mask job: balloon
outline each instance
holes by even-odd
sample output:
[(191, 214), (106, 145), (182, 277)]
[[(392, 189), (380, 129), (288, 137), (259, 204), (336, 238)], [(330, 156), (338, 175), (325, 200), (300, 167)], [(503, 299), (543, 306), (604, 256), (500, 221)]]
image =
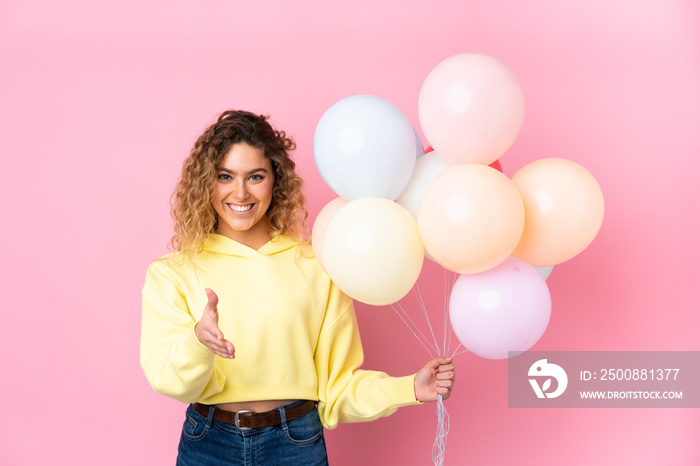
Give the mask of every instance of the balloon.
[(455, 334), (464, 347), (478, 356), (490, 359), (507, 359), (509, 351), (526, 351), (536, 343), (544, 332), (548, 324), (551, 312), (551, 297), (544, 279), (532, 266), (521, 260), (511, 257), (496, 267), (485, 272), (473, 275), (462, 275), (457, 279), (450, 295), (449, 308), (450, 321)]
[[(495, 161), (488, 165), (497, 170), (502, 173), (503, 173), (503, 169), (500, 160)], [(427, 154), (433, 151), (433, 147), (429, 146), (425, 149), (425, 154)]]
[(311, 242), (314, 253), (321, 266), (325, 271), (322, 255), (322, 244), (323, 238), (327, 225), (330, 220), (340, 208), (348, 203), (348, 201), (339, 197), (329, 202), (321, 211), (320, 211), (315, 220), (313, 225)]
[(422, 142), (417, 132), (414, 127), (413, 129), (416, 141), (416, 158), (420, 157), (421, 156), (425, 153), (424, 150)]
[(535, 266), (547, 266), (559, 264), (577, 255), (590, 244), (597, 234), (602, 224), (604, 209), (604, 201), (602, 191), (595, 179), (588, 171), (573, 161), (557, 158), (549, 158), (536, 161), (525, 166), (513, 176), (512, 181), (520, 193), (525, 207), (525, 224), (522, 238), (513, 252), (513, 256), (520, 258)]
[(368, 95), (358, 95), (346, 98), (336, 103), (327, 110), (318, 123), (314, 137), (314, 156), (317, 167), (324, 181), (340, 196), (348, 200), (353, 200), (363, 197), (382, 197), (393, 200), (400, 195), (409, 180), (415, 164), (416, 156), (416, 135), (409, 121), (395, 105), (381, 98)]
[(425, 191), (418, 210), (418, 222), (420, 233), (426, 249), (436, 261), (449, 270), (463, 274), (481, 272), (497, 265), (507, 258), (518, 243), (524, 226), (524, 213), (522, 201), (516, 188), (506, 176), (494, 169), (482, 164), (463, 164), (449, 168), (433, 180)]
[(433, 151), (425, 154), (416, 161), (415, 168), (407, 186), (397, 199), (396, 202), (403, 206), (417, 220), (419, 205), (422, 197), (429, 184), (440, 174), (453, 165), (446, 161)]
[(437, 65), (426, 78), (420, 91), (418, 109), (421, 128), (430, 145), (452, 164), (470, 163), (481, 163), (487, 165), (499, 158), (515, 141), (524, 120), (524, 96), (517, 79), (510, 69), (498, 60), (488, 55), (464, 53), (448, 58)]
[(399, 300), (408, 293), (418, 278), (423, 262), (424, 250), (415, 221), (405, 209), (396, 203), (383, 198), (370, 197), (352, 201), (339, 209), (328, 223), (324, 235), (322, 248), (324, 261), (328, 274), (341, 290), (356, 300), (373, 305), (387, 305)]
[(541, 275), (545, 280), (549, 277), (553, 269), (553, 266), (549, 266), (545, 267), (535, 267), (535, 268)]

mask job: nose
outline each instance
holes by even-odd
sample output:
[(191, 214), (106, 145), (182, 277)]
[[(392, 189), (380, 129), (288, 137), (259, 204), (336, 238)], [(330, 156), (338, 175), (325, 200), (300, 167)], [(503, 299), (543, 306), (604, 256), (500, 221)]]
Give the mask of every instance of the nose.
[(233, 194), (236, 199), (243, 200), (247, 197), (247, 189), (246, 185), (244, 181), (238, 180), (235, 184), (233, 188)]

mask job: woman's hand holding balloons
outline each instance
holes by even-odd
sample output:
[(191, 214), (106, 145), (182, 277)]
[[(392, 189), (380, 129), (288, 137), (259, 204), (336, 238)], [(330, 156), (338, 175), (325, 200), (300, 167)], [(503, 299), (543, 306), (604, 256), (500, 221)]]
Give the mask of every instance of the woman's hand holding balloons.
[(439, 396), (442, 395), (444, 401), (449, 398), (455, 379), (455, 367), (451, 358), (442, 357), (429, 362), (416, 374), (414, 382), (414, 388), (416, 400), (423, 402), (437, 401)]
[(195, 327), (195, 333), (198, 340), (211, 351), (216, 355), (224, 358), (231, 359), (235, 358), (235, 350), (233, 344), (224, 338), (224, 336), (218, 325), (219, 315), (217, 306), (218, 304), (218, 297), (213, 290), (206, 288), (206, 292), (208, 299), (207, 304), (200, 320)]

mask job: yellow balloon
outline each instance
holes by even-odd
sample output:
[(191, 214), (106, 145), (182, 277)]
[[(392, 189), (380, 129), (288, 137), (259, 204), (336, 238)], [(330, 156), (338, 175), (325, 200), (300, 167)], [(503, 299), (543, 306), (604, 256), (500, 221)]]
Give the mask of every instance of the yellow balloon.
[(316, 218), (313, 225), (312, 232), (311, 242), (314, 253), (320, 265), (325, 271), (325, 266), (323, 261), (322, 246), (323, 237), (328, 223), (335, 214), (340, 208), (349, 202), (341, 197), (337, 197), (324, 206), (319, 213)]
[(512, 255), (537, 267), (557, 265), (575, 256), (585, 249), (593, 240), (601, 227), (604, 213), (604, 202), (602, 190), (591, 173), (575, 162), (559, 158), (547, 158), (530, 163), (518, 171), (511, 179), (520, 193), (525, 207), (525, 225), (522, 237)]
[(323, 258), (327, 273), (341, 290), (356, 300), (373, 305), (387, 305), (399, 300), (409, 292), (419, 276), (423, 261), (424, 251), (416, 223), (408, 211), (394, 202), (384, 198), (368, 197), (352, 201), (341, 207), (327, 224), (322, 243)]
[(436, 261), (449, 270), (462, 274), (470, 274), (482, 272), (496, 266), (508, 258), (518, 243), (523, 230), (524, 220), (523, 203), (517, 190), (511, 181), (498, 170), (482, 164), (464, 164), (451, 167), (435, 178), (425, 191), (418, 210), (418, 222), (420, 233), (426, 249)]

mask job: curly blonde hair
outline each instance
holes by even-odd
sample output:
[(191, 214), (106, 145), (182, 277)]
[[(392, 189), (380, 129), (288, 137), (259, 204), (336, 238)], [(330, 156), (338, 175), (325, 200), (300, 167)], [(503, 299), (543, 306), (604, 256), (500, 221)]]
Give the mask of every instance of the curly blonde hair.
[(192, 257), (202, 251), (207, 236), (217, 230), (218, 217), (212, 203), (214, 189), (217, 179), (217, 171), (233, 144), (243, 143), (261, 150), (270, 161), (274, 174), (274, 183), (271, 203), (267, 215), (271, 228), (269, 233), (271, 237), (287, 234), (303, 242), (308, 241), (308, 231), (304, 225), (308, 216), (305, 197), (302, 190), (303, 180), (296, 174), (294, 162), (288, 153), (296, 148), (295, 142), (282, 131), (274, 130), (268, 121), (269, 116), (238, 110), (226, 110), (219, 116), (217, 122), (209, 126), (197, 140), (187, 159), (183, 163), (182, 173), (171, 200), (171, 210), (175, 233), (171, 241), (171, 249), (187, 258)]

